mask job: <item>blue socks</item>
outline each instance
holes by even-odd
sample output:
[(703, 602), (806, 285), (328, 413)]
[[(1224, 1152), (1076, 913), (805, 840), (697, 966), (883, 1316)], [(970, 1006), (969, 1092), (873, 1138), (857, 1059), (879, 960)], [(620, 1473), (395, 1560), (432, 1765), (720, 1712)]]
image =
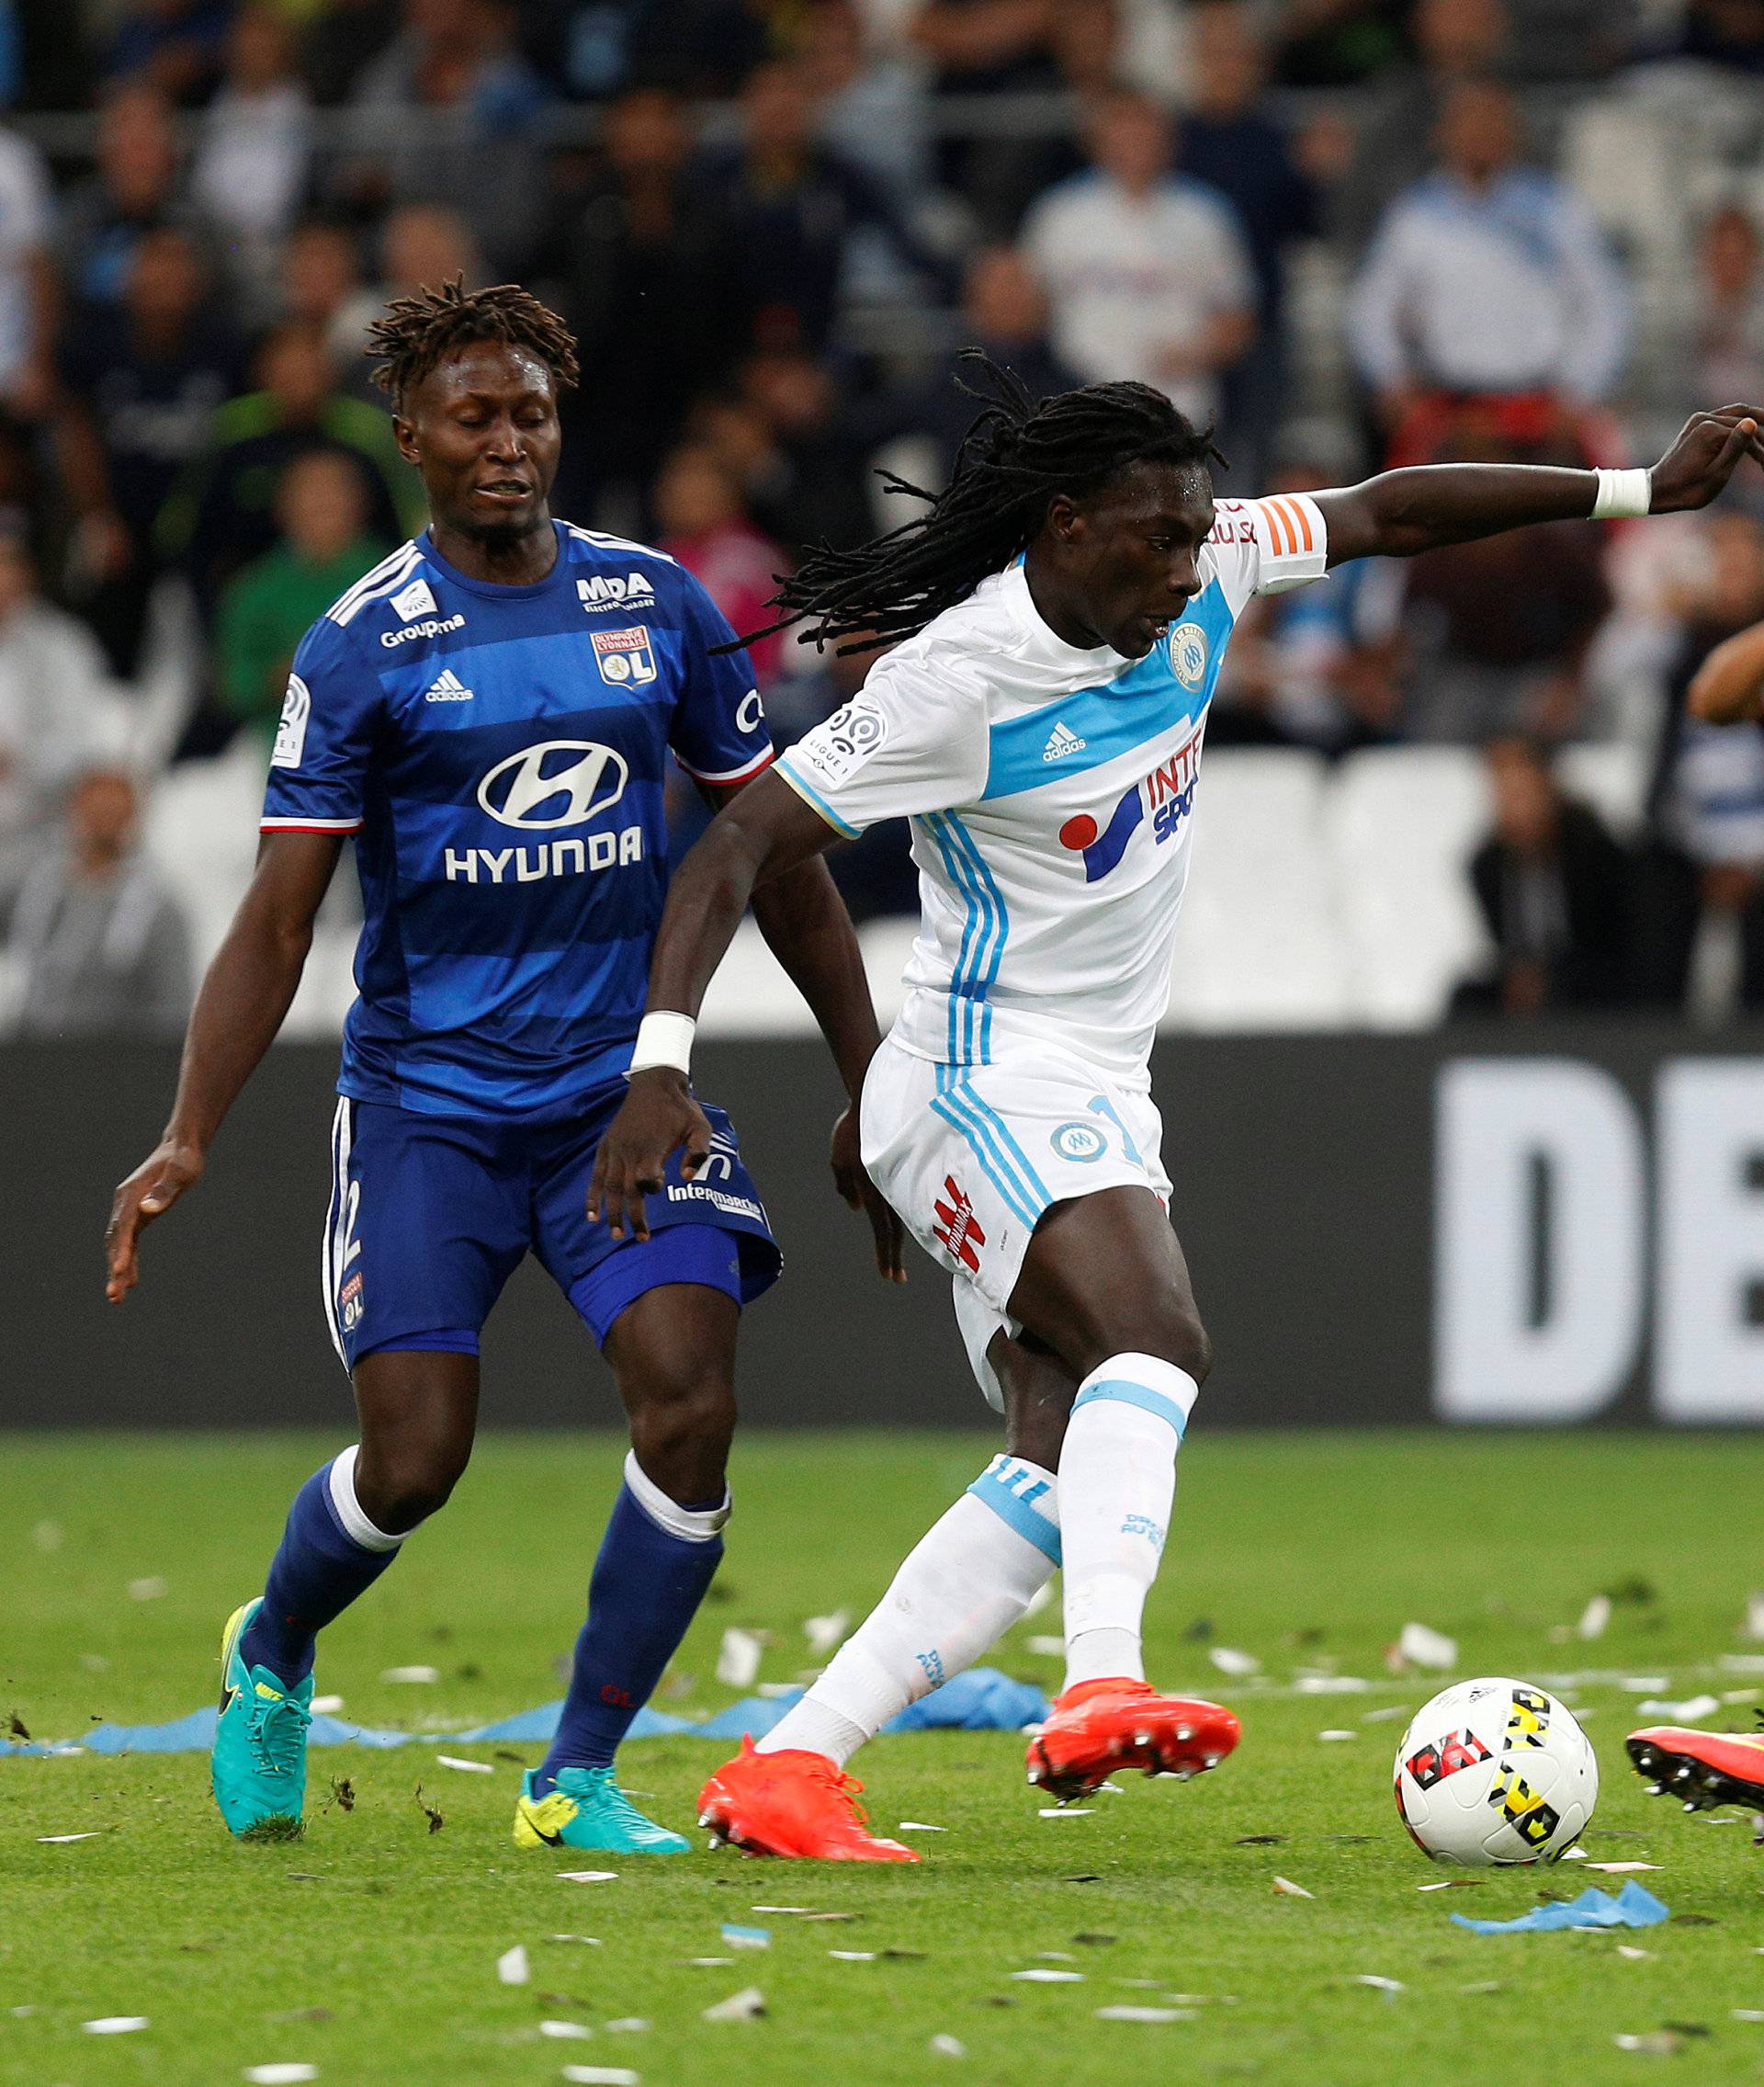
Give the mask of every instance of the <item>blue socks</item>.
[(626, 1460), (624, 1480), (600, 1547), (589, 1591), (589, 1616), (576, 1644), (571, 1682), (554, 1739), (535, 1782), (535, 1796), (547, 1795), (563, 1767), (609, 1764), (637, 1712), (648, 1701), (699, 1606), (724, 1551), (720, 1533), (729, 1515), (729, 1499), (711, 1508), (681, 1507), (644, 1475), (633, 1453)]
[(316, 1633), (356, 1600), (389, 1566), (403, 1538), (379, 1530), (362, 1512), (354, 1491), (354, 1471), (357, 1450), (353, 1446), (309, 1479), (296, 1496), (266, 1582), (263, 1605), (241, 1639), (240, 1654), (248, 1666), (263, 1665), (287, 1685), (299, 1684), (313, 1669)]

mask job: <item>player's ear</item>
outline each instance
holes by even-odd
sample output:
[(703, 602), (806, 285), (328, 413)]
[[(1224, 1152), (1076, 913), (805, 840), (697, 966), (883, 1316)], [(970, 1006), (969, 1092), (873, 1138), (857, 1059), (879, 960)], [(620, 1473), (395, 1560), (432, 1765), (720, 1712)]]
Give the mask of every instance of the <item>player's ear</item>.
[(414, 466), (420, 464), (420, 449), (413, 423), (401, 414), (395, 414), (392, 419), (392, 428), (399, 451), (405, 460)]
[(1057, 540), (1063, 543), (1072, 542), (1082, 536), (1084, 524), (1081, 510), (1069, 494), (1057, 493), (1050, 500), (1046, 510), (1046, 526)]

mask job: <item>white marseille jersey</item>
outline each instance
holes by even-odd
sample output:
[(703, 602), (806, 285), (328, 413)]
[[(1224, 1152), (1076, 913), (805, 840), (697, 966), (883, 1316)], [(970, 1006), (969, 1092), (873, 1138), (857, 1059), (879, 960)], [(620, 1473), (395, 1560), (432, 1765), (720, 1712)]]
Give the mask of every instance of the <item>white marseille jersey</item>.
[(1288, 495), (1251, 502), (1222, 502), (1200, 560), (1201, 588), (1155, 649), (1142, 660), (1063, 643), (1035, 610), (1021, 562), (992, 578), (876, 664), (860, 695), (781, 757), (778, 773), (845, 835), (896, 815), (910, 817), (923, 919), (906, 976), (907, 998), (894, 1033), (908, 1050), (945, 1063), (986, 1063), (1014, 1043), (1057, 1045), (1135, 1081), (1143, 1078), (1157, 1025), (1170, 1000), (1174, 932), (1186, 879), (1205, 714), (1235, 620), (1250, 598), (1321, 578), (1328, 562), (1324, 517), (1309, 497)]

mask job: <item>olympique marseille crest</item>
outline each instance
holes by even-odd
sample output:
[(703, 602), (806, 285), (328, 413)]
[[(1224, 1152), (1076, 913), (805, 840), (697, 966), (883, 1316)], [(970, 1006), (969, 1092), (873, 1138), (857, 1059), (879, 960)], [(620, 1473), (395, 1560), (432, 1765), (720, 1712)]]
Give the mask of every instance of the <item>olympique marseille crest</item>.
[(658, 673), (648, 627), (639, 626), (590, 633), (602, 679), (616, 686), (655, 681)]

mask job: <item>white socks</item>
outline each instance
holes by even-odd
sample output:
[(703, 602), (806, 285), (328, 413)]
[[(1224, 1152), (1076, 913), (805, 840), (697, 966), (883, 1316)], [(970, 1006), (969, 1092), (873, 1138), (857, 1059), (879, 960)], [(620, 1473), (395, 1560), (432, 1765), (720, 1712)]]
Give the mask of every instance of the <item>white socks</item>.
[(1021, 1459), (1001, 1454), (928, 1532), (899, 1570), (886, 1595), (799, 1702), (757, 1746), (761, 1753), (799, 1748), (827, 1755), (840, 1765), (893, 1716), (973, 1662), (1017, 1622), (1060, 1562), (1061, 1540), (1053, 1473)]
[(352, 1445), (334, 1458), (328, 1472), (328, 1492), (337, 1517), (349, 1539), (367, 1551), (382, 1553), (396, 1550), (410, 1532), (392, 1534), (380, 1530), (361, 1508), (355, 1486), (355, 1471), (359, 1453), (359, 1445)]
[(1124, 1353), (1108, 1358), (1080, 1384), (1065, 1437), (1058, 1478), (1064, 1556), (1067, 1687), (1102, 1677), (1145, 1678), (1141, 1646), (1142, 1611), (1161, 1556), (1174, 1490), (1176, 1451), (1199, 1387), (1189, 1374), (1148, 1354)]

